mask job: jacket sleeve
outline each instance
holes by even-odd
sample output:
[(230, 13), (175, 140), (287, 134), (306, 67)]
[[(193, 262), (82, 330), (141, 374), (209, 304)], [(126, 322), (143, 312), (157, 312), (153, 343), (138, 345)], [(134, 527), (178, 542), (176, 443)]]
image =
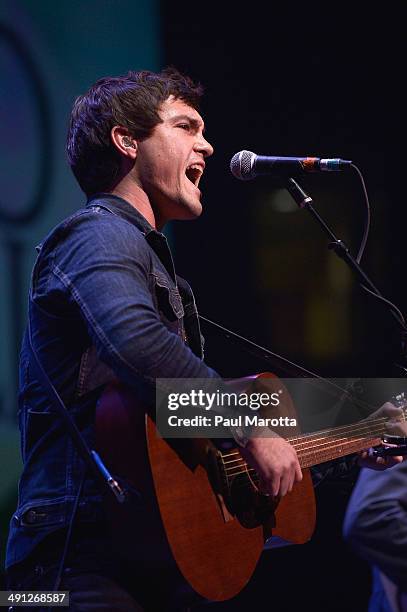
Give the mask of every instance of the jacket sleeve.
[(68, 294), (71, 301), (78, 309), (101, 359), (112, 368), (120, 379), (132, 386), (141, 380), (153, 384), (156, 378), (217, 378), (218, 374), (197, 357), (193, 353), (176, 334), (170, 332), (161, 320), (154, 303), (149, 286), (149, 248), (142, 233), (124, 221), (102, 213), (88, 213), (79, 217), (73, 225), (67, 229), (55, 249), (50, 274), (49, 291), (58, 302), (58, 294)]

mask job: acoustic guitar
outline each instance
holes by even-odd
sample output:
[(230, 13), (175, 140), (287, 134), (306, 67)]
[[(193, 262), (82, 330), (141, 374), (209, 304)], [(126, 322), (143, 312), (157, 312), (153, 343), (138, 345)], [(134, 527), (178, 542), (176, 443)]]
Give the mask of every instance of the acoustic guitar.
[[(153, 419), (136, 401), (133, 393), (124, 387), (112, 385), (107, 388), (99, 401), (96, 417), (96, 435), (97, 447), (109, 469), (137, 490), (141, 497), (139, 503), (120, 506), (113, 501), (108, 501), (114, 539), (122, 557), (137, 560), (152, 571), (163, 572), (174, 559), (179, 572), (196, 593), (209, 600), (218, 601), (232, 598), (246, 585), (253, 573), (264, 546), (306, 543), (311, 537), (315, 528), (316, 514), (314, 493), (309, 467), (380, 444), (385, 428), (385, 417), (306, 434), (292, 428), (287, 439), (296, 450), (303, 473), (303, 481), (295, 484), (291, 493), (280, 499), (264, 496), (258, 491), (256, 473), (240, 455), (238, 447), (220, 452), (209, 439), (164, 439), (159, 436)], [(295, 418), (295, 411), (289, 393), (285, 393), (284, 415)], [(282, 382), (272, 374), (264, 373), (246, 380), (271, 378), (277, 388), (281, 388)], [(235, 382), (241, 390), (243, 378)]]

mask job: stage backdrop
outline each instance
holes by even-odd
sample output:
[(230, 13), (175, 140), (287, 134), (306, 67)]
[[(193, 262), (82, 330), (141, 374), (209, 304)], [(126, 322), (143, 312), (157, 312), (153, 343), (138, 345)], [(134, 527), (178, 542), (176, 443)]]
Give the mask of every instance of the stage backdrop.
[(0, 350), (0, 510), (1, 563), (3, 556), (8, 521), (15, 505), (17, 479), (20, 467), (17, 421), (17, 368), (19, 347), (25, 323), (27, 291), (36, 245), (50, 228), (81, 205), (84, 199), (65, 161), (64, 145), (69, 113), (74, 99), (99, 78), (108, 74), (124, 74), (130, 69), (158, 69), (160, 62), (158, 3), (153, 0), (122, 1), (95, 0), (64, 2), (25, 0), (4, 0), (0, 5), (0, 148), (1, 170), (0, 221), (0, 334), (2, 339)]

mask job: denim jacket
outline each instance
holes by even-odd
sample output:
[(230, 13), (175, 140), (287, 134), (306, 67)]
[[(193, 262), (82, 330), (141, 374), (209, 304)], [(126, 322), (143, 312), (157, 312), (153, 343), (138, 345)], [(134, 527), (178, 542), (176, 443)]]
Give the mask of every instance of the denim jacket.
[[(125, 200), (109, 194), (97, 194), (83, 208), (57, 226), (38, 248), (39, 254), (33, 270), (30, 294), (30, 315), (33, 343), (45, 370), (90, 446), (94, 448), (94, 423), (96, 402), (106, 384), (117, 379), (152, 398), (156, 377), (211, 378), (219, 375), (204, 363), (201, 337), (195, 301), (189, 285), (175, 274), (172, 257), (164, 235), (157, 231)], [(21, 449), (24, 465), (19, 484), (18, 507), (11, 520), (6, 561), (7, 567), (24, 560), (46, 536), (68, 525), (84, 470), (83, 462), (61, 424), (60, 419), (33, 371), (26, 333), (22, 346), (20, 365), (19, 424), (21, 435)], [(90, 476), (85, 481), (78, 509), (78, 520), (95, 522), (103, 518), (101, 490)]]

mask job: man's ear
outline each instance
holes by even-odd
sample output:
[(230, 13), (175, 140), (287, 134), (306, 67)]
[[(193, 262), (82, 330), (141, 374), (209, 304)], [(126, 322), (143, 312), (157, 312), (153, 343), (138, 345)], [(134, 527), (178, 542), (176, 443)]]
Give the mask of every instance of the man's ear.
[(120, 153), (129, 158), (135, 159), (137, 155), (137, 142), (129, 133), (127, 129), (121, 126), (114, 126), (111, 131), (111, 139), (113, 144)]

